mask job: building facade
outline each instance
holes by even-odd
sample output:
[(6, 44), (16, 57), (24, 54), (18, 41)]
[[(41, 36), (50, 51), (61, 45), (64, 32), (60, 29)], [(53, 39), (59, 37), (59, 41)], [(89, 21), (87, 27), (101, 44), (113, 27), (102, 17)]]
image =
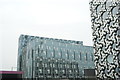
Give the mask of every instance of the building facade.
[(98, 78), (102, 79), (106, 79), (111, 78), (115, 80), (115, 79), (120, 78), (120, 0), (92, 0), (90, 3), (91, 16), (92, 20), (93, 37), (94, 45), (95, 66), (96, 71), (97, 75)]
[(18, 59), (18, 71), (22, 71), (24, 72), (23, 77), (26, 78), (66, 78), (79, 78), (84, 76), (84, 69), (93, 69), (95, 68), (94, 63), (93, 47), (89, 46), (84, 46), (82, 41), (65, 40), (61, 39), (57, 39), (41, 37), (25, 35), (21, 35), (19, 39)]

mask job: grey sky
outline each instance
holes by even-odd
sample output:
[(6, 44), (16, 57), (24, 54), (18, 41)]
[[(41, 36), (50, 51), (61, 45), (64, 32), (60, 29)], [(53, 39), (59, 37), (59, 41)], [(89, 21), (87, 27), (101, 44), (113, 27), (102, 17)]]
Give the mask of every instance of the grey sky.
[(16, 67), (17, 62), (18, 46), (18, 39), (20, 35), (21, 34), (25, 34), (37, 36), (46, 37), (63, 39), (74, 40), (83, 41), (84, 43), (84, 45), (88, 45), (92, 46), (91, 21), (90, 17), (89, 4), (89, 0), (0, 0), (0, 44), (0, 66), (2, 66), (0, 69), (1, 70), (11, 70), (11, 67)]

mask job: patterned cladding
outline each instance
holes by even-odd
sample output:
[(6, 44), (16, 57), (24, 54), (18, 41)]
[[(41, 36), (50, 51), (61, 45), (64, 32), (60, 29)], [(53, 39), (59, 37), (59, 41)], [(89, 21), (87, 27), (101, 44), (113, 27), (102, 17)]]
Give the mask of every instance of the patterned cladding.
[(115, 78), (120, 78), (120, 0), (92, 0), (90, 3), (90, 7), (91, 13), (93, 34), (94, 48), (94, 53), (95, 59), (96, 73), (98, 78), (103, 79), (108, 78), (112, 78), (117, 79)]

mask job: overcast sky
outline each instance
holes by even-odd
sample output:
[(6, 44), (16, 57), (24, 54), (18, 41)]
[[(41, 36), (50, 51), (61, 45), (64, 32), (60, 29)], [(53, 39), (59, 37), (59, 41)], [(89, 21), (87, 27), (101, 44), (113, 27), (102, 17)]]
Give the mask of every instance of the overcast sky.
[(87, 45), (92, 46), (92, 35), (90, 14), (89, 7), (89, 0), (0, 0), (0, 67), (1, 65), (0, 70), (11, 70), (12, 67), (16, 67), (17, 65), (18, 44), (18, 39), (21, 33), (22, 34), (26, 34), (36, 36), (46, 37), (53, 38), (63, 39), (74, 40), (83, 41), (84, 45)]

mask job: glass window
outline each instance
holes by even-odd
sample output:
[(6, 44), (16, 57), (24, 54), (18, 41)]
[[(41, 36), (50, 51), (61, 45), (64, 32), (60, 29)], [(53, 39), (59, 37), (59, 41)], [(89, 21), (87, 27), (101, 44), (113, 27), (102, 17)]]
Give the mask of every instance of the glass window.
[(61, 69), (62, 68), (62, 64), (60, 64)]
[(66, 55), (67, 59), (69, 59), (69, 52), (68, 49)]
[(68, 54), (66, 52), (66, 56), (68, 60)]
[(93, 62), (93, 54), (91, 52), (91, 56)]
[(42, 69), (39, 69), (39, 72), (42, 73)]
[(81, 51), (79, 56), (80, 58), (80, 60), (82, 60)]
[(74, 66), (75, 69), (76, 67), (76, 65), (72, 65)]
[(45, 67), (47, 67), (47, 64), (45, 64)]
[[(40, 58), (40, 61), (42, 61), (42, 58)], [(39, 58), (39, 57), (38, 56), (38, 58)]]
[(69, 68), (69, 64), (67, 64), (67, 68)]
[(58, 70), (55, 70), (55, 73), (58, 73)]
[(52, 55), (55, 59), (55, 49), (54, 47), (52, 54)]
[(67, 65), (65, 63), (65, 68), (67, 68)]
[(52, 58), (54, 53), (52, 52), (51, 52), (51, 53)]
[(86, 58), (85, 56), (87, 62), (87, 52), (86, 54)]
[(39, 50), (39, 46), (38, 49), (38, 55), (40, 51)]
[(41, 45), (41, 49), (43, 49), (43, 45)]
[(55, 67), (55, 64), (53, 64), (53, 67)]
[(70, 73), (73, 71), (69, 70), (69, 74)]
[(59, 58), (62, 58), (62, 50), (60, 48), (60, 55), (61, 57)]
[(32, 48), (32, 55), (31, 55), (33, 59), (34, 50)]
[(58, 64), (58, 67), (62, 68), (62, 64)]
[(41, 52), (42, 54), (44, 50), (41, 50)]
[(74, 61), (75, 59), (75, 52), (74, 50), (74, 56), (73, 54), (74, 57)]
[(39, 63), (38, 62), (36, 66), (39, 67)]
[(113, 15), (114, 15), (118, 14), (116, 13), (119, 12), (119, 7), (115, 7), (115, 9), (114, 7), (112, 11)]
[(42, 63), (43, 68), (44, 67), (44, 63)]
[(43, 51), (43, 54), (46, 55), (46, 51)]
[(46, 48), (46, 57), (48, 56), (47, 52), (48, 53)]
[(84, 74), (84, 70), (82, 70), (83, 75)]
[(50, 63), (50, 67), (52, 67), (52, 63)]
[(62, 70), (63, 73), (65, 73), (65, 70)]
[(30, 57), (30, 49), (28, 52), (28, 60)]
[(60, 57), (61, 55), (60, 51), (59, 53), (58, 53)]
[(50, 70), (48, 68), (47, 72), (50, 73)]
[(76, 69), (76, 74), (78, 72)]
[(74, 58), (74, 54), (72, 54), (72, 60)]
[(109, 56), (108, 54), (107, 60), (109, 63), (113, 63), (113, 55), (111, 53)]
[(66, 51), (63, 47), (62, 53), (62, 57), (63, 59), (67, 59), (67, 49)]

